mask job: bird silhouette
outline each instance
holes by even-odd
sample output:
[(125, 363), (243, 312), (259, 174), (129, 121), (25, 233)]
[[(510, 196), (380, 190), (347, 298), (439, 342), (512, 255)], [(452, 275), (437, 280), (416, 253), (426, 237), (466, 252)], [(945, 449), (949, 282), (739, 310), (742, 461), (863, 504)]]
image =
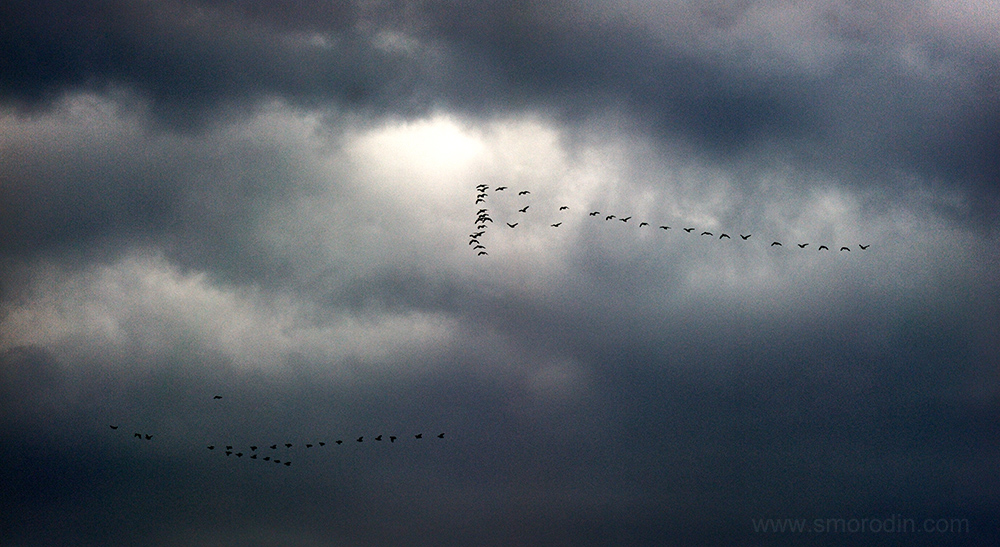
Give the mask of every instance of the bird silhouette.
[(257, 446), (250, 446), (250, 448), (252, 451), (256, 451), (257, 450)]
[(860, 245), (859, 243), (859, 248), (862, 250), (866, 250), (870, 247), (870, 243), (869, 245)]
[(516, 227), (518, 223), (512, 223), (514, 224), (509, 223), (505, 223), (511, 228), (512, 228)]
[(306, 444), (306, 448), (310, 448), (314, 446), (311, 444)]
[(220, 395), (216, 395), (212, 398), (215, 400), (221, 399), (224, 398)]
[(382, 440), (382, 436), (381, 434), (379, 435), (375, 438), (376, 441), (380, 441)]
[(210, 445), (206, 447), (208, 448), (206, 449), (213, 450), (214, 450), (215, 446), (214, 445)]
[(662, 225), (658, 227), (661, 229), (666, 230), (672, 229), (671, 228), (670, 226)]
[(526, 213), (526, 212), (530, 206), (525, 206), (524, 208), (517, 210), (521, 213)]
[(233, 452), (228, 450), (225, 452), (226, 456), (230, 456), (232, 453)]
[(488, 226), (484, 225), (477, 225), (476, 228), (480, 230), (482, 230), (486, 228)]
[(152, 436), (153, 435), (147, 434), (145, 436), (145, 440), (151, 440)]
[(276, 449), (278, 445), (274, 444), (269, 447), (272, 449)]
[(627, 223), (629, 219), (633, 218), (630, 216), (628, 217), (621, 218), (618, 220), (620, 220)]
[(249, 457), (252, 459), (257, 459), (257, 454), (253, 454)]
[(590, 213), (589, 212), (589, 216), (596, 216), (600, 214), (600, 212), (598, 211), (594, 211)]
[(486, 208), (482, 208), (477, 211), (477, 216), (487, 212), (489, 210)]
[(141, 439), (142, 437), (143, 436), (139, 433), (134, 433), (134, 437), (139, 438)]
[(801, 243), (803, 244), (798, 244), (799, 249), (800, 248), (804, 248), (810, 244), (808, 243)]
[(840, 251), (850, 251), (850, 248), (845, 246), (840, 248)]
[(615, 215), (608, 215), (605, 220), (607, 221), (616, 218)]
[(526, 195), (530, 194), (530, 191), (524, 190), (525, 191), (521, 191), (517, 194), (520, 196), (521, 195)]
[(818, 248), (818, 251), (827, 250), (829, 250), (828, 246), (822, 245)]
[(686, 232), (690, 233), (696, 229), (692, 227), (690, 228), (684, 228), (683, 230)]
[(482, 198), (477, 198), (475, 202), (476, 204), (481, 203), (485, 203), (485, 200)]
[(650, 225), (646, 222), (640, 222), (639, 227), (647, 226)]
[(444, 437), (444, 433), (440, 433), (437, 437), (443, 439)]
[(232, 450), (234, 446), (228, 445), (226, 447), (227, 450)]
[(318, 443), (320, 447), (321, 447), (325, 446), (326, 443), (324, 442), (320, 442)]
[(559, 228), (558, 227), (563, 223), (561, 222), (557, 223), (551, 224), (551, 227)]
[(471, 239), (468, 245), (479, 244), (481, 243), (476, 239)]
[(481, 193), (477, 195), (477, 197), (482, 198), (484, 198), (488, 196), (488, 194), (484, 192), (481, 192)]
[(742, 235), (741, 233), (740, 236), (743, 240), (746, 240), (750, 238), (752, 234)]
[(273, 462), (279, 464), (281, 463), (281, 460), (277, 459), (274, 459)]
[(117, 430), (118, 428), (118, 426), (114, 425), (109, 425), (109, 427), (113, 430)]
[(713, 236), (713, 234), (711, 232), (705, 231), (700, 234), (700, 235), (705, 236)]
[(290, 466), (292, 462), (288, 461), (287, 461), (285, 462), (284, 463), (285, 466)]
[(265, 461), (269, 461), (271, 460), (270, 456), (267, 456), (262, 459)]
[(395, 441), (397, 437), (395, 436), (391, 436), (391, 434), (389, 438), (391, 443)]
[(291, 448), (293, 446), (292, 443), (287, 443), (285, 444), (286, 448)]
[(731, 239), (731, 238), (728, 234), (724, 233), (722, 233), (719, 238), (721, 240), (722, 238), (726, 238)]
[(362, 436), (357, 439), (357, 442), (363, 442), (363, 436)]
[(243, 453), (241, 452), (237, 452), (236, 455), (238, 457), (242, 457)]
[(475, 238), (477, 238), (481, 236), (485, 233), (484, 231), (480, 231), (473, 234), (474, 239)]
[(488, 253), (485, 251), (480, 251), (477, 256), (488, 256)]
[(501, 186), (494, 189), (497, 191), (502, 191), (507, 189), (509, 187), (505, 186)]
[(480, 249), (486, 249), (486, 247), (482, 245), (475, 245), (477, 246), (473, 247), (473, 250)]
[(563, 210), (567, 210), (570, 208), (567, 206), (563, 206), (559, 207), (560, 212), (561, 211)]
[(343, 441), (342, 440), (338, 440), (334, 442), (339, 445), (343, 443)]
[(772, 242), (771, 246), (781, 246), (783, 245), (779, 242), (776, 241)]
[(422, 438), (422, 434), (416, 434), (415, 437), (416, 439), (420, 439)]

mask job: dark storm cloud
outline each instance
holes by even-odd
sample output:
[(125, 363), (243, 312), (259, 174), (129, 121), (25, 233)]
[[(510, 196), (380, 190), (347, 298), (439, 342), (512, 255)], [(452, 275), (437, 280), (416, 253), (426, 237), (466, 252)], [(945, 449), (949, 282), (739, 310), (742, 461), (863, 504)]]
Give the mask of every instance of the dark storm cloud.
[[(995, 543), (1000, 274), (996, 248), (997, 108), (994, 12), (973, 19), (888, 2), (860, 9), (827, 3), (709, 2), (694, 8), (633, 2), (346, 3), (222, 2), (2, 4), (0, 183), (0, 543), (39, 545), (634, 544)], [(751, 518), (883, 518), (969, 518), (971, 535), (753, 535)], [(478, 182), (529, 189), (531, 209), (516, 230), (502, 227), (523, 203), (492, 190), (488, 258), (469, 255), (473, 188)], [(207, 450), (206, 444), (260, 444), (295, 442), (296, 465), (278, 472)], [(755, 234), (747, 243), (677, 233), (680, 225)], [(853, 251), (822, 254), (793, 247), (799, 241), (844, 243)], [(586, 217), (590, 207), (636, 218), (629, 224)], [(431, 431), (448, 433), (440, 444), (417, 444), (412, 434)], [(393, 431), (409, 442), (377, 444), (372, 436)], [(305, 453), (301, 443), (322, 439), (327, 452)], [(132, 431), (153, 432), (153, 441), (133, 440)]]

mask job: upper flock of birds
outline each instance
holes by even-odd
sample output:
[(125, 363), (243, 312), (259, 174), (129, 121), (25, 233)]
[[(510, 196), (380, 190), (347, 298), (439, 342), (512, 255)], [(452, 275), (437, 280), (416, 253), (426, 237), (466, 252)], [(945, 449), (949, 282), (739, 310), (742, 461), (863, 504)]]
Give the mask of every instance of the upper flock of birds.
[[(207, 445), (206, 450), (215, 451), (228, 457), (234, 456), (239, 459), (246, 455), (248, 459), (288, 466), (292, 466), (292, 448), (299, 448), (309, 449), (314, 448), (322, 448), (328, 444), (324, 441), (315, 441), (297, 444), (289, 442), (257, 445), (248, 445), (242, 448), (231, 444), (215, 444)], [(381, 434), (371, 438), (377, 442), (386, 441), (392, 445), (398, 440), (402, 442), (404, 438), (394, 435)], [(143, 441), (152, 441), (154, 436), (148, 433), (140, 432), (134, 432), (132, 437)], [(424, 439), (423, 433), (417, 433), (412, 437), (415, 442)], [(354, 443), (365, 443), (365, 435), (355, 438)], [(429, 435), (428, 438), (435, 437), (439, 439), (445, 439), (445, 432), (435, 435)], [(338, 445), (345, 443), (344, 439), (336, 439), (333, 444)], [(119, 425), (109, 424), (110, 430), (119, 430)], [(212, 400), (220, 400), (224, 398), (220, 395), (215, 395)]]
[[(469, 234), (469, 245), (476, 254), (481, 257), (489, 255), (487, 248), (482, 242), (488, 229), (495, 224), (487, 204), (490, 187), (485, 184), (478, 184), (476, 188), (476, 195), (475, 204), (478, 208), (475, 214), (475, 221), (476, 231)], [(627, 224), (633, 219), (633, 215), (625, 216), (604, 213), (595, 210), (587, 214), (599, 220), (603, 215), (604, 222), (617, 221)], [(531, 193), (528, 189), (516, 191), (516, 197), (522, 200), (523, 207), (517, 209), (518, 215), (528, 215), (531, 204), (527, 202)], [(688, 234), (698, 233), (698, 229), (694, 227), (679, 227), (682, 231)], [(639, 228), (651, 227), (650, 223), (645, 221), (638, 221), (631, 223)], [(517, 218), (518, 222), (503, 222), (510, 229), (514, 229), (523, 222)], [(702, 230), (699, 235), (716, 238), (716, 232)], [(718, 240), (733, 239), (728, 233), (720, 232), (717, 237)], [(821, 244), (815, 247), (819, 251), (831, 251), (831, 246)], [(749, 240), (753, 234), (745, 234), (734, 232), (743, 241)], [(508, 186), (498, 186), (492, 191), (497, 192), (508, 192)], [(793, 244), (802, 249), (809, 247), (812, 243), (805, 242)], [(772, 241), (769, 247), (784, 247), (783, 243), (779, 241)], [(851, 252), (851, 246), (839, 246), (839, 252)], [(675, 229), (668, 225), (658, 225), (659, 229), (666, 231)], [(869, 248), (871, 244), (858, 244), (857, 248), (863, 251)], [(561, 221), (549, 224), (551, 228), (558, 228), (564, 223)], [(560, 213), (570, 210), (566, 204), (557, 208)], [(514, 195), (514, 190), (509, 192)]]

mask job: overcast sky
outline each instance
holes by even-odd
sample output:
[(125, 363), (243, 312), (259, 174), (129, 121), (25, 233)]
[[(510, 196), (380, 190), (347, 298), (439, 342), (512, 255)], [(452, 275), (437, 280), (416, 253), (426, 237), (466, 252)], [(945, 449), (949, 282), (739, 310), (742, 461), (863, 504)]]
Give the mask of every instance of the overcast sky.
[[(488, 1), (7, 1), (0, 4), (0, 539), (4, 545), (803, 545), (996, 545), (1000, 510), (1000, 5), (990, 1)], [(967, 532), (755, 533), (753, 519), (893, 519), (964, 519)]]

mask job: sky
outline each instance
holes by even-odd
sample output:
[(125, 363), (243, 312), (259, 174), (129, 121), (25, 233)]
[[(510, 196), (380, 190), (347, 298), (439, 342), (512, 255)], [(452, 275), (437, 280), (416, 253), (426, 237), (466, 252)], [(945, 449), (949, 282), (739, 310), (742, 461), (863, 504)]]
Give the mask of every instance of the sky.
[[(12, 0), (0, 4), (0, 541), (11, 546), (60, 545), (995, 545), (1000, 539), (1000, 47), (1000, 4), (983, 1), (454, 1)], [(803, 531), (763, 529), (787, 520), (804, 524)]]

